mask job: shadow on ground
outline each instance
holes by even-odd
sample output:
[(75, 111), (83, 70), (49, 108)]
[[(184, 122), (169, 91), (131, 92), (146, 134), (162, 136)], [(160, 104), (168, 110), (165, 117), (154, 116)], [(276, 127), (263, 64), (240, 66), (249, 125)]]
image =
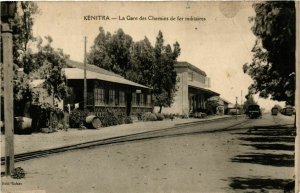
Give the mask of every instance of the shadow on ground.
[(249, 146), (253, 147), (258, 150), (279, 150), (294, 151), (294, 145), (284, 144), (275, 143), (274, 145), (274, 143), (268, 144), (263, 144), (256, 143), (252, 144), (241, 144), (245, 146)]
[(266, 189), (275, 189), (286, 190), (290, 189), (289, 186), (290, 186), (294, 183), (293, 182), (292, 180), (284, 179), (274, 179), (254, 178), (246, 178), (237, 177), (229, 179), (231, 180), (230, 187), (234, 189), (248, 190), (253, 189), (259, 190)]
[(232, 162), (247, 163), (255, 164), (268, 165), (279, 167), (293, 167), (294, 165), (294, 155), (286, 154), (280, 154), (262, 153), (246, 153), (248, 154), (238, 155), (233, 158), (232, 157)]
[[(241, 141), (243, 146), (248, 146), (254, 148), (254, 150), (263, 150), (258, 153), (251, 150), (253, 152), (246, 152), (240, 155), (237, 155), (230, 160), (233, 162), (246, 163), (255, 164), (268, 165), (278, 167), (294, 167), (294, 155), (292, 154), (294, 150), (295, 132), (295, 128), (291, 125), (282, 125), (280, 126), (267, 126), (255, 127), (247, 128), (244, 132), (232, 133), (235, 135), (239, 135), (238, 139)], [(269, 151), (276, 151), (274, 154)]]
[[(291, 125), (282, 125), (278, 126), (267, 126), (246, 128), (243, 132), (237, 132), (232, 135), (237, 135), (237, 139), (241, 141), (241, 145), (245, 146), (252, 147), (251, 149), (247, 150), (241, 154), (235, 156), (231, 158), (231, 162), (265, 165), (276, 167), (294, 167), (294, 154), (295, 128)], [(293, 189), (293, 183), (294, 183), (292, 179), (278, 179), (267, 176), (265, 177), (237, 177), (229, 178), (229, 185), (231, 189), (238, 190), (244, 190), (241, 192), (248, 192), (254, 190), (261, 192), (264, 190), (280, 190), (283, 192), (289, 192), (290, 189)]]
[(249, 129), (245, 132), (238, 132), (233, 134), (244, 135), (250, 135), (259, 136), (276, 137), (280, 137), (285, 136), (290, 137), (294, 136), (296, 131), (293, 125), (289, 124), (288, 125), (268, 126), (258, 126), (246, 128), (247, 129)]

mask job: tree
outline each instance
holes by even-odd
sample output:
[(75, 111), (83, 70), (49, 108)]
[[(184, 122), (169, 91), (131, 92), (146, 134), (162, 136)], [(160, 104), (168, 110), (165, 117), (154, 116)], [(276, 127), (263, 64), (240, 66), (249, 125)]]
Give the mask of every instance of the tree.
[(66, 79), (65, 75), (62, 70), (66, 65), (66, 60), (69, 56), (64, 54), (62, 49), (55, 50), (51, 45), (53, 40), (50, 36), (46, 36), (47, 44), (42, 47), (42, 41), (39, 42), (38, 47), (38, 52), (32, 56), (33, 60), (39, 68), (31, 73), (31, 77), (36, 77), (40, 79), (45, 79), (44, 86), (43, 86), (47, 91), (49, 95), (53, 95), (54, 98), (61, 100), (68, 95), (68, 90), (66, 84)]
[[(32, 33), (32, 29), (34, 22), (34, 16), (40, 12), (35, 2), (17, 2), (18, 7), (17, 12), (13, 21), (12, 20), (13, 42), (13, 52), (14, 72), (15, 70), (14, 77), (14, 103), (15, 111), (14, 111), (16, 115), (22, 115), (24, 107), (26, 103), (32, 101), (32, 91), (29, 85), (30, 79), (29, 75), (31, 63), (31, 51), (29, 47), (30, 42), (34, 42), (35, 40)], [(24, 73), (19, 72), (18, 69), (24, 67)]]
[(218, 100), (212, 99), (211, 99), (207, 101), (206, 104), (206, 109), (207, 109), (206, 111), (208, 115), (216, 114), (217, 108), (217, 107), (221, 105), (218, 103)]
[(294, 105), (295, 93), (295, 3), (292, 1), (280, 1), (276, 2), (261, 2), (252, 4), (257, 15), (249, 20), (253, 22), (252, 31), (257, 38), (254, 46), (252, 50), (253, 54), (252, 62), (243, 66), (244, 72), (251, 76), (254, 81), (254, 83), (248, 88), (255, 93), (259, 93), (259, 96), (265, 98), (271, 97), (272, 100), (285, 101), (289, 104)]
[(23, 2), (18, 2), (18, 8), (19, 8), (17, 12), (12, 26), (13, 34), (13, 49), (14, 63), (20, 67), (24, 67), (24, 72), (29, 73), (30, 69), (32, 68), (31, 64), (30, 55), (30, 51), (29, 46), (30, 42), (33, 42), (37, 39), (33, 36), (32, 29), (32, 28), (34, 24), (34, 18), (39, 12), (38, 5), (34, 2), (27, 1)]
[(180, 53), (180, 47), (178, 42), (174, 43), (173, 50), (169, 44), (164, 47), (164, 42), (163, 35), (161, 31), (159, 31), (156, 41), (154, 49), (154, 70), (153, 81), (152, 88), (153, 86), (154, 105), (158, 106), (160, 107), (159, 112), (161, 113), (163, 107), (170, 107), (174, 100), (175, 93), (177, 90), (176, 86), (177, 78), (177, 74), (175, 70), (175, 64)]
[(108, 45), (111, 38), (111, 34), (108, 32), (106, 35), (104, 30), (101, 26), (99, 29), (99, 33), (95, 39), (94, 41), (94, 45), (92, 46), (90, 51), (87, 57), (88, 62), (95, 65), (103, 68), (110, 71), (113, 71), (113, 67), (112, 60), (109, 54), (108, 49)]
[[(47, 90), (49, 95), (53, 94), (54, 98), (61, 99), (67, 94), (67, 88), (65, 84), (65, 77), (62, 68), (65, 64), (66, 55), (64, 55), (61, 49), (56, 50), (51, 47), (52, 38), (50, 36), (46, 37), (48, 43), (44, 46), (42, 46), (42, 39), (33, 37), (32, 29), (34, 24), (34, 16), (39, 13), (38, 5), (34, 2), (18, 2), (18, 7), (15, 19), (13, 21), (13, 57), (15, 74), (14, 72), (14, 105), (17, 109), (14, 111), (18, 116), (22, 116), (24, 108), (26, 103), (29, 103), (38, 98), (37, 93), (34, 93), (30, 85), (32, 78), (45, 79), (45, 87)], [(36, 45), (30, 43), (37, 41), (39, 40), (36, 47), (38, 51), (35, 54), (30, 48)], [(22, 71), (19, 69), (21, 68), (25, 69)]]
[(155, 62), (154, 64), (155, 58), (154, 53), (154, 49), (147, 37), (146, 36), (143, 40), (136, 42), (132, 45), (131, 54), (131, 59), (130, 61), (132, 68), (128, 73), (128, 74), (132, 72), (131, 71), (135, 72), (132, 76), (136, 75), (135, 76), (135, 78), (130, 79), (146, 86), (151, 87), (152, 87), (153, 79), (153, 77), (155, 73)]
[(131, 77), (125, 74), (127, 70), (132, 68), (130, 61), (130, 50), (133, 43), (132, 37), (124, 33), (123, 29), (118, 29), (117, 32), (112, 35), (109, 32), (105, 33), (104, 29), (100, 26), (98, 35), (94, 41), (94, 45), (92, 46), (87, 58), (88, 62), (95, 65), (110, 71), (117, 73), (126, 78), (130, 79)]

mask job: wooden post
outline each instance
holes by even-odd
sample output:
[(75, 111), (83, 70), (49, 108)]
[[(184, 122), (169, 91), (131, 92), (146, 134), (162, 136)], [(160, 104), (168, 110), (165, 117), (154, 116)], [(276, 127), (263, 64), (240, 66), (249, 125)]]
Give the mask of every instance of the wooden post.
[(86, 49), (87, 37), (84, 37), (84, 110), (86, 110), (87, 102), (87, 86), (86, 71)]
[(5, 165), (6, 163), (5, 171), (6, 175), (11, 175), (14, 170), (14, 132), (13, 97), (13, 59), (12, 48), (13, 44), (12, 39), (12, 31), (9, 23), (2, 23), (2, 30), (3, 52), (3, 63), (4, 85), (4, 108), (5, 116), (4, 114), (5, 130)]

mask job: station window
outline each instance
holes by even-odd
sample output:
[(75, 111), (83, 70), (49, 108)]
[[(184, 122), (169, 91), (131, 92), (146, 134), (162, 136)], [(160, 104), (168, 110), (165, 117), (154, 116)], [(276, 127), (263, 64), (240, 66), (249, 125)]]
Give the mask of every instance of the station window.
[(147, 106), (151, 106), (151, 95), (149, 93), (147, 96)]
[(136, 93), (132, 93), (132, 105), (135, 106), (137, 105), (137, 94)]
[(140, 106), (144, 106), (144, 94), (140, 94)]
[(95, 88), (94, 91), (94, 96), (95, 106), (97, 106), (104, 105), (105, 103), (105, 92), (103, 88)]
[(115, 90), (113, 89), (109, 89), (109, 104), (111, 105), (115, 105)]
[(119, 104), (120, 106), (124, 106), (125, 104), (125, 92), (121, 90), (120, 92), (119, 90)]

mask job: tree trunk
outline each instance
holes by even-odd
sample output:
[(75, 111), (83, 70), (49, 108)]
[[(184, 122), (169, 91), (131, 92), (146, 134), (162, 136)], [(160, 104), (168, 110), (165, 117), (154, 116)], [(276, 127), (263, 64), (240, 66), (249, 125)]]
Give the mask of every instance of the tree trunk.
[(160, 108), (158, 113), (161, 113), (162, 109), (162, 106), (159, 106)]

